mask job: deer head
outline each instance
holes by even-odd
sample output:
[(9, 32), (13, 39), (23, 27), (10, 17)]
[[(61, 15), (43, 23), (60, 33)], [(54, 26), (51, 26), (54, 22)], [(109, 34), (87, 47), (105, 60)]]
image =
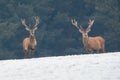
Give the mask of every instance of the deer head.
[(87, 29), (83, 29), (81, 25), (80, 27), (75, 19), (72, 19), (71, 21), (74, 26), (78, 29), (80, 33), (82, 33), (83, 38), (84, 37), (88, 37), (88, 32), (92, 31), (91, 30), (91, 28), (94, 22), (94, 20), (89, 19), (88, 25)]
[(39, 17), (34, 17), (35, 19), (35, 24), (31, 30), (30, 28), (26, 23), (25, 19), (21, 19), (22, 24), (25, 26), (26, 30), (30, 32), (30, 36), (34, 36), (35, 30), (36, 30), (39, 23)]

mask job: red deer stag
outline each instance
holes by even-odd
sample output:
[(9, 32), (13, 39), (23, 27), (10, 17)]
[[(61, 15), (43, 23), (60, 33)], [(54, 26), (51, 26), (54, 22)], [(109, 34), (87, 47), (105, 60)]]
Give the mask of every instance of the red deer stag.
[(24, 25), (27, 31), (29, 31), (29, 37), (25, 38), (23, 41), (23, 49), (25, 53), (24, 58), (29, 58), (33, 57), (35, 49), (37, 44), (36, 39), (34, 33), (35, 35), (35, 30), (36, 30), (39, 23), (39, 17), (35, 17), (35, 26), (34, 24), (33, 28), (30, 29), (30, 28), (26, 23), (25, 19), (21, 19), (22, 24)]
[(94, 37), (88, 37), (88, 32), (92, 31), (91, 30), (92, 25), (93, 27), (94, 20), (89, 19), (88, 26), (88, 28), (87, 29), (83, 29), (82, 26), (79, 26), (76, 20), (72, 20), (72, 24), (78, 29), (81, 34), (82, 32), (82, 37), (84, 46), (88, 54), (89, 53), (93, 53), (93, 50), (96, 50), (98, 54), (99, 50), (102, 50), (102, 52), (105, 52), (105, 41), (102, 37), (98, 36)]

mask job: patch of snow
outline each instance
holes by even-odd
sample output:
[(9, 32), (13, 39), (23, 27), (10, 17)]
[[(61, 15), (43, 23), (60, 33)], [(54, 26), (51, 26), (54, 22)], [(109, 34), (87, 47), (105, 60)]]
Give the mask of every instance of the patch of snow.
[(34, 58), (30, 59), (12, 60), (1, 60), (0, 63), (0, 79), (3, 80), (120, 80), (120, 52), (113, 53), (95, 54), (78, 55), (66, 56), (52, 57)]

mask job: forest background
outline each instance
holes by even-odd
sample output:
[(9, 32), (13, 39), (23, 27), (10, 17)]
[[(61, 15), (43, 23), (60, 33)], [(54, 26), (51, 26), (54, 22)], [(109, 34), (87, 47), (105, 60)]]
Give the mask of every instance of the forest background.
[(34, 24), (34, 17), (37, 16), (40, 18), (40, 23), (37, 30), (35, 34), (37, 41), (38, 44), (36, 48), (35, 57), (60, 56), (67, 55), (74, 55), (85, 54), (86, 52), (83, 45), (82, 40), (82, 36), (79, 32), (71, 23), (71, 19), (75, 19), (78, 21), (79, 25), (82, 25), (85, 29), (88, 25), (88, 22), (89, 18), (93, 19), (94, 17), (95, 21), (94, 24), (89, 35), (90, 36), (103, 36), (106, 41), (106, 52), (119, 52), (120, 50), (120, 0), (0, 0), (0, 60), (7, 59), (18, 59), (23, 58), (24, 53), (22, 47), (22, 42), (24, 38), (29, 36), (29, 32), (26, 31), (24, 26), (21, 23), (21, 19), (25, 17), (27, 24), (31, 26), (31, 28)]

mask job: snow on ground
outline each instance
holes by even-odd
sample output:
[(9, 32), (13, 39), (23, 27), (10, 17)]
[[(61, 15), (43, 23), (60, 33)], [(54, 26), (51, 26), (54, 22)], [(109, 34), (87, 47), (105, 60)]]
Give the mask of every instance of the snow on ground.
[(12, 60), (1, 60), (0, 63), (0, 80), (120, 80), (120, 52), (115, 52), (117, 53), (110, 53), (100, 54), (96, 54), (78, 55), (68, 56), (52, 57), (36, 58), (30, 59)]

